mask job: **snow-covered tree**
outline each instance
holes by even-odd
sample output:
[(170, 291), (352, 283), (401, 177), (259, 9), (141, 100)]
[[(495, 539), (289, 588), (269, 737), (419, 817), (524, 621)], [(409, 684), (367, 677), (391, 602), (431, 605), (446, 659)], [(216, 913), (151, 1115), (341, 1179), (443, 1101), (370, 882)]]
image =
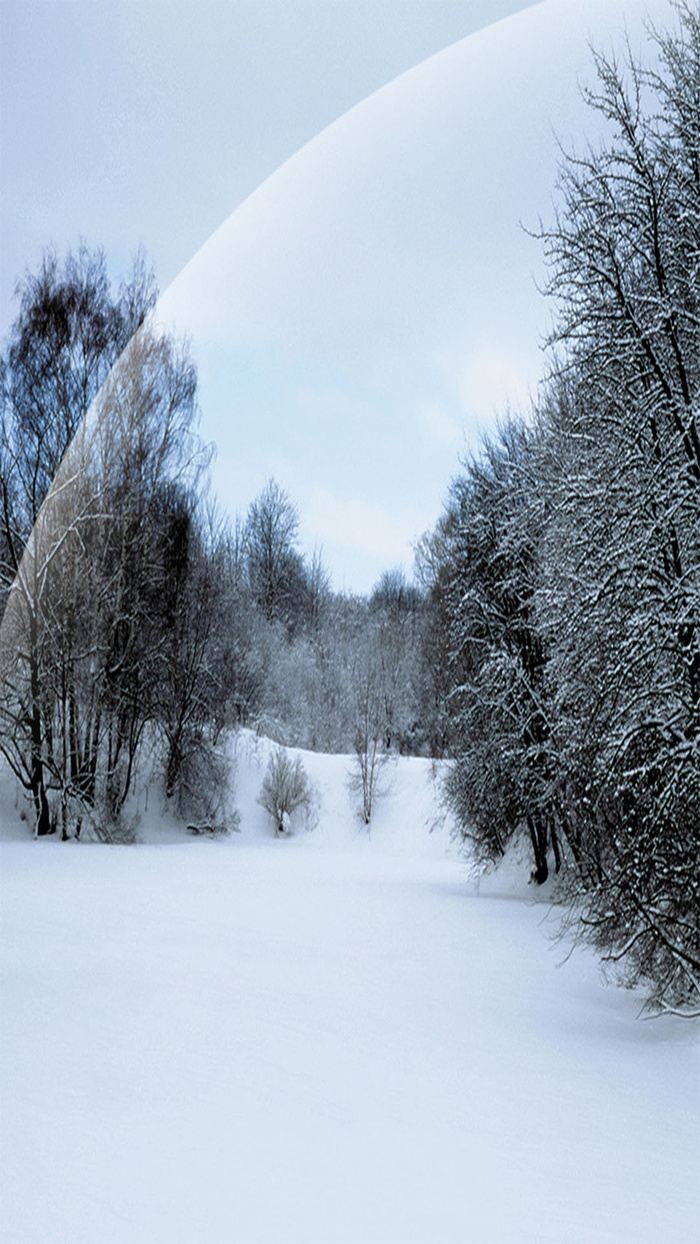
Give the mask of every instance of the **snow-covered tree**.
[(452, 690), (453, 744), (457, 756), (448, 782), (448, 793), (467, 834), (473, 838), (478, 854), (487, 859), (499, 856), (511, 835), (522, 831), (531, 841), (535, 881), (547, 880), (549, 847), (559, 864), (559, 844), (551, 803), (551, 778), (548, 749), (549, 717), (545, 686), (546, 653), (536, 613), (535, 598), (539, 577), (539, 549), (543, 526), (543, 503), (532, 434), (513, 422), (503, 427), (497, 440), (485, 442), (481, 456), (467, 463), (464, 474), (455, 482), (447, 521), (443, 526), (443, 590), (446, 600)]
[(629, 56), (624, 65), (597, 55), (598, 86), (588, 97), (610, 124), (610, 138), (604, 149), (566, 160), (561, 173), (561, 209), (554, 227), (544, 234), (558, 316), (554, 340), (561, 352), (550, 417), (553, 459), (558, 462), (541, 613), (552, 640), (551, 678), (559, 723), (561, 762), (588, 868), (589, 904), (585, 928), (610, 955), (621, 956), (654, 981), (658, 998), (668, 1005), (698, 992), (700, 956), (700, 428), (700, 15), (690, 5), (678, 4), (676, 30), (656, 37), (660, 67), (649, 70)]
[(560, 175), (558, 215), (542, 234), (550, 269), (549, 293), (555, 301), (554, 362), (529, 430), (510, 431), (465, 468), (432, 544), (452, 689), (449, 698), (458, 757), (448, 787), (454, 805), (480, 854), (492, 858), (512, 832), (527, 832), (534, 847), (536, 880), (547, 874), (547, 848), (566, 861), (579, 932), (648, 986), (650, 999), (660, 1007), (697, 1007), (700, 979), (700, 88), (700, 14), (687, 3), (677, 3), (673, 31), (655, 35), (656, 67), (595, 55), (598, 86), (586, 94), (610, 127), (606, 143), (566, 157)]

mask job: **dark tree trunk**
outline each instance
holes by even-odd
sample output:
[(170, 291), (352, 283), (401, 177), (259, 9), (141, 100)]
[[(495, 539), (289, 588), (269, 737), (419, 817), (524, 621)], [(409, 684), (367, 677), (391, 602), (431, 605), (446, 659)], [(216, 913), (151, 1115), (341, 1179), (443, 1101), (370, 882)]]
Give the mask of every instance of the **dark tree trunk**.
[(541, 885), (547, 880), (549, 873), (547, 861), (547, 829), (538, 818), (534, 818), (528, 813), (527, 820), (528, 828), (533, 848), (535, 867), (533, 871), (533, 879), (537, 885)]
[(29, 605), (29, 642), (31, 721), (30, 731), (31, 747), (30, 785), (35, 809), (37, 836), (46, 836), (52, 832), (49, 806), (45, 788), (44, 769), (42, 758), (43, 746), (42, 720), (40, 702), (40, 681), (38, 663), (38, 633), (36, 611)]

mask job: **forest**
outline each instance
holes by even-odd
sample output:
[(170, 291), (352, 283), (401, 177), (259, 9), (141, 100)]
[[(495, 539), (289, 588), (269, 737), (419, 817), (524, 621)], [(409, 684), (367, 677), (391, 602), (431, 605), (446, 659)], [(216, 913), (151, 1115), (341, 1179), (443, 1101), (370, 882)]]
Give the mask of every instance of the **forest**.
[(641, 64), (628, 49), (620, 61), (594, 53), (597, 84), (586, 97), (607, 124), (606, 142), (562, 155), (554, 218), (539, 226), (554, 320), (545, 378), (530, 411), (504, 416), (499, 428), (457, 466), (441, 518), (417, 543), (414, 578), (389, 568), (367, 598), (333, 591), (320, 551), (301, 550), (296, 502), (272, 477), (243, 516), (224, 516), (206, 485), (212, 450), (198, 435), (197, 368), (189, 346), (157, 326), (155, 280), (142, 253), (120, 286), (110, 284), (105, 254), (84, 246), (61, 261), (52, 251), (18, 284), (18, 312), (0, 361), (0, 751), (26, 796), (37, 836), (129, 841), (129, 801), (145, 765), (159, 772), (163, 795), (185, 822), (225, 823), (230, 781), (225, 740), (240, 726), (252, 726), (281, 745), (356, 755), (363, 821), (370, 825), (374, 784), (382, 759), (394, 752), (449, 760), (444, 798), (457, 817), (466, 850), (488, 869), (520, 838), (529, 848), (533, 886), (556, 874), (556, 894), (567, 935), (591, 942), (627, 981), (640, 984), (653, 1012), (700, 1013), (700, 14), (689, 4), (677, 5), (675, 28), (654, 35), (654, 56)]

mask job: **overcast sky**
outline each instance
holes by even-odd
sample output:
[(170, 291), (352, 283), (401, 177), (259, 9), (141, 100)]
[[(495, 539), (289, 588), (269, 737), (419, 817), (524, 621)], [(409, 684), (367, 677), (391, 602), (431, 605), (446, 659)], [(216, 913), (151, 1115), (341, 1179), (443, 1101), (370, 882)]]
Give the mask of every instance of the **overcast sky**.
[[(9, 322), (11, 280), (52, 239), (61, 251), (81, 235), (105, 246), (115, 270), (142, 241), (153, 256), (162, 288), (174, 281), (160, 308), (166, 321), (190, 332), (200, 367), (204, 435), (219, 445), (213, 484), (228, 509), (241, 511), (273, 472), (301, 506), (303, 542), (322, 545), (337, 587), (366, 591), (389, 564), (411, 565), (411, 542), (436, 520), (461, 452), (510, 405), (524, 408), (537, 385), (549, 310), (535, 288), (540, 247), (522, 230), (550, 212), (557, 159), (555, 132), (568, 144), (592, 130), (578, 96), (578, 81), (589, 76), (588, 36), (607, 47), (624, 22), (639, 43), (642, 13), (667, 14), (667, 0), (548, 0), (533, 6), (489, 0), (367, 0), (259, 0), (249, 3), (5, 3), (2, 48), (2, 328)], [(468, 32), (508, 13), (515, 14), (474, 35)]]
[(0, 334), (8, 328), (14, 282), (27, 265), (34, 269), (44, 246), (52, 240), (61, 254), (81, 236), (104, 247), (116, 272), (142, 242), (155, 261), (159, 282), (164, 289), (204, 241), (253, 190), (286, 159), (349, 108), (400, 73), (485, 24), (524, 7), (523, 0), (0, 0), (0, 145), (2, 196), (0, 204)]

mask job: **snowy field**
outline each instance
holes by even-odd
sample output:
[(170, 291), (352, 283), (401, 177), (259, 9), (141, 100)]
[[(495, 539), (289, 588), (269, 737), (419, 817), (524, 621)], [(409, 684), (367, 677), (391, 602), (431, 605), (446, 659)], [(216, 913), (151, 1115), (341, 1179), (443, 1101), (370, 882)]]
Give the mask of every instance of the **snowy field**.
[(143, 846), (119, 847), (28, 841), (8, 788), (2, 806), (2, 1002), (0, 1062), (2, 1244), (274, 1244), (388, 1243), (531, 1244), (696, 1244), (700, 1220), (700, 1069), (698, 1025), (673, 1019), (639, 1022), (639, 1001), (625, 991), (603, 987), (593, 956), (551, 945), (548, 908), (507, 871), (478, 885), (449, 846), (448, 825), (438, 825), (429, 763), (401, 760), (391, 773), (369, 837), (352, 816), (343, 757), (303, 757), (320, 795), (318, 828), (277, 841), (256, 798), (264, 772), (265, 744), (240, 750), (237, 781), (242, 831), (218, 842), (181, 836), (152, 812), (142, 815)]

